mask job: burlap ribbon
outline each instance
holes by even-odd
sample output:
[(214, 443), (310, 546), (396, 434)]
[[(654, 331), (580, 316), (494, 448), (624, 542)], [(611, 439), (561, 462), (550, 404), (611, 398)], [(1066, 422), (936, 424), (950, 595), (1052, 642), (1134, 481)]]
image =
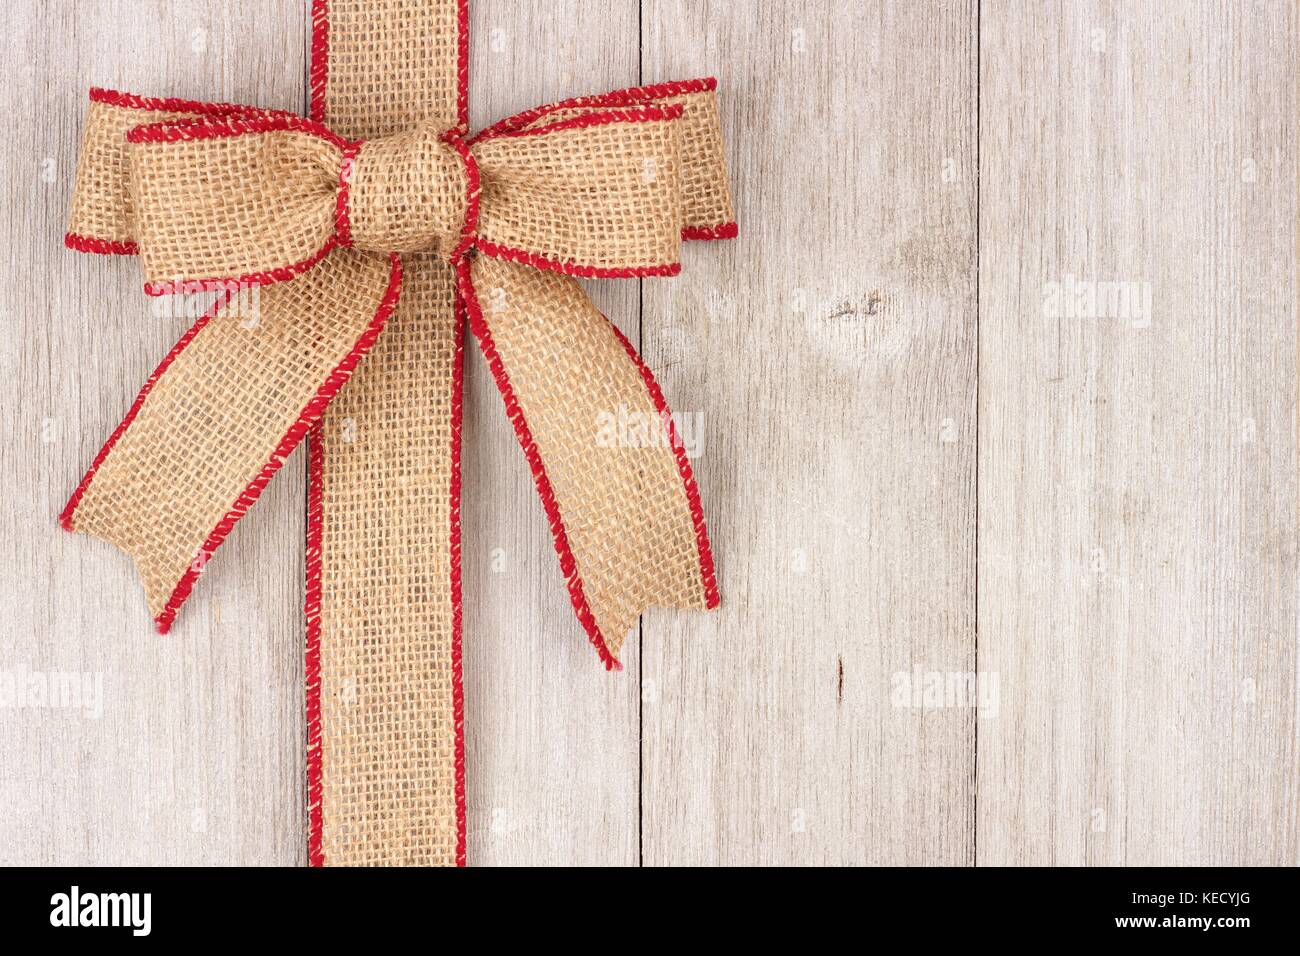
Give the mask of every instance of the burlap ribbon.
[[(651, 372), (572, 277), (673, 276), (682, 239), (735, 235), (712, 79), (671, 83), (567, 101), (520, 114), (467, 136), (467, 14), (465, 0), (314, 0), (311, 121), (281, 111), (92, 91), (66, 244), (83, 251), (140, 255), (148, 293), (217, 290), (217, 302), (168, 353), (83, 479), (61, 516), (64, 527), (105, 538), (134, 558), (158, 629), (166, 631), (214, 551), (302, 438), (310, 436), (306, 605), (310, 855), (313, 864), (465, 863), (463, 704), (460, 667), (460, 437), (463, 328), (466, 316), (490, 367), (538, 487), (576, 614), (607, 667), (614, 666), (626, 632), (648, 605), (709, 609), (719, 601), (702, 511), (685, 452)], [(663, 423), (661, 440), (609, 442), (598, 435), (601, 416), (623, 410)]]

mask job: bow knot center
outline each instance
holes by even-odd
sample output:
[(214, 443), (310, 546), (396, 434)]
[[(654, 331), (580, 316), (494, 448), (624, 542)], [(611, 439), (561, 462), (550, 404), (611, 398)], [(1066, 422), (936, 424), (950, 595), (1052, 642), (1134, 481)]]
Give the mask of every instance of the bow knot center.
[(467, 216), (469, 172), (463, 154), (432, 124), (422, 124), (400, 133), (361, 142), (344, 151), (340, 164), (337, 230), (341, 243), (370, 251), (406, 253), (433, 252), (450, 259), (460, 240)]

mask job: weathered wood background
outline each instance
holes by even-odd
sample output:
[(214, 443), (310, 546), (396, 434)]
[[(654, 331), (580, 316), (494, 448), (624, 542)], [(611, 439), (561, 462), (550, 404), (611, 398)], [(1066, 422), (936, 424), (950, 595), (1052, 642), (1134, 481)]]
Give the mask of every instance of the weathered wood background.
[[(472, 104), (475, 125), (539, 102), (636, 83), (717, 73), (742, 232), (740, 241), (691, 247), (680, 279), (594, 284), (597, 300), (643, 348), (677, 412), (691, 415), (702, 453), (695, 463), (718, 556), (724, 605), (715, 616), (650, 612), (615, 677), (601, 670), (573, 618), (529, 477), (481, 360), (470, 360), (465, 465), (465, 620), (470, 856), (477, 864), (1300, 863), (1298, 638), (1297, 284), (1300, 16), (1289, 2), (872, 2), (851, 0), (474, 0)], [(69, 254), (61, 246), (87, 86), (305, 109), (306, 4), (257, 0), (46, 0), (10, 6), (0, 51), (9, 106), (0, 120), (0, 233), (6, 236), (0, 423), (0, 676), (84, 672), (103, 678), (99, 707), (0, 706), (0, 863), (296, 863), (305, 861), (301, 639), (303, 468), (297, 455), (211, 565), (172, 636), (154, 635), (127, 559), (106, 545), (59, 532), (53, 518), (151, 368), (190, 321), (151, 312), (130, 262)], [(985, 701), (900, 699), (911, 684), (976, 672)], [(1082, 316), (1049, 300), (1092, 283), (1124, 283), (1137, 312), (1100, 297)]]

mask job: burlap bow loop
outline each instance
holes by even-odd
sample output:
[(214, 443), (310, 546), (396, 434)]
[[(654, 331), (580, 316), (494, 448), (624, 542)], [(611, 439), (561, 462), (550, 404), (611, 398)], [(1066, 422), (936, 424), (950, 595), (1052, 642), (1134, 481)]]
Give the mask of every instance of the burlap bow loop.
[(624, 638), (648, 606), (706, 610), (719, 604), (718, 588), (701, 502), (681, 432), (653, 376), (624, 335), (595, 307), (576, 277), (674, 276), (685, 240), (735, 236), (713, 80), (668, 83), (566, 101), (517, 114), (470, 137), (468, 130), (468, 8), (466, 0), (312, 0), (311, 119), (260, 108), (92, 91), (65, 243), (79, 251), (140, 255), (148, 293), (218, 290), (217, 300), (164, 357), (82, 479), (60, 517), (63, 527), (105, 539), (133, 557), (156, 627), (165, 633), (219, 547), (300, 442), (307, 440), (305, 655), (310, 860), (346, 863), (464, 863), (466, 851), (461, 623), (460, 461), (465, 328), (473, 332), (535, 482), (576, 617), (607, 668), (615, 667)]
[[(473, 247), (490, 256), (584, 277), (633, 277), (677, 274), (683, 230), (728, 212), (716, 206), (719, 196), (683, 195), (686, 176), (715, 176), (722, 159), (711, 88), (703, 80), (699, 89), (676, 95), (676, 100), (615, 94), (578, 100), (510, 117), (467, 141), (429, 121), (384, 137), (350, 141), (320, 124), (284, 112), (213, 104), (194, 104), (189, 114), (126, 128), (124, 154), (91, 137), (86, 142), (104, 152), (85, 157), (79, 171), (80, 198), (116, 196), (123, 239), (139, 250), (148, 294), (228, 288), (231, 284), (284, 282), (308, 270), (339, 246), (384, 253), (434, 252), (446, 260)], [(93, 91), (91, 127), (121, 125), (122, 95)], [(113, 209), (87, 209), (86, 213), (114, 215)], [(119, 176), (125, 185), (102, 190)], [(74, 213), (73, 234), (82, 234)], [(474, 222), (465, 228), (472, 203)]]
[(212, 120), (185, 120), (142, 125), (127, 131), (127, 186), (134, 232), (149, 294), (202, 291), (223, 284), (285, 282), (316, 264), (337, 245), (336, 216), (345, 156), (354, 146), (321, 126), (295, 116), (251, 113)]

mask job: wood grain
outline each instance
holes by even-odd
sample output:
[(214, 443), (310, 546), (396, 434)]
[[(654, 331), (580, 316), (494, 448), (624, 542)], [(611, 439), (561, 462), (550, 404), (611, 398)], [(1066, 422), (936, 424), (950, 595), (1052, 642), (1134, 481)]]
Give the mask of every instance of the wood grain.
[[(1001, 675), (1001, 714), (979, 724), (978, 861), (991, 864), (1293, 864), (1297, 863), (1297, 541), (1295, 256), (1297, 239), (1296, 14), (1289, 4), (984, 4), (982, 20), (979, 623), (979, 668)], [(1086, 315), (1053, 317), (1050, 295), (1071, 280), (1119, 281), (1151, 294), (1146, 318), (1103, 304)]]
[(963, 709), (929, 710), (890, 703), (894, 675), (914, 669), (969, 672), (974, 653), (975, 279), (975, 12), (971, 3), (906, 4), (646, 1), (643, 6), (646, 81), (717, 72), (741, 232), (738, 242), (688, 248), (681, 279), (645, 285), (645, 351), (676, 412), (704, 416), (697, 471), (719, 561), (722, 607), (712, 619), (655, 611), (644, 618), (644, 853), (647, 864), (748, 864), (965, 863), (972, 858), (973, 713)]
[[(471, 339), (467, 345), (463, 507), (464, 649), (467, 720), (468, 853), (473, 864), (523, 864), (634, 865), (637, 861), (638, 772), (635, 640), (625, 649), (623, 674), (607, 674), (576, 621), (533, 481), (489, 372)], [(637, 5), (635, 1), (581, 0), (525, 4), (504, 0), (476, 0), (472, 3), (471, 124), (475, 129), (522, 110), (567, 97), (635, 85), (637, 78)], [(639, 334), (635, 281), (588, 283), (596, 302), (634, 341)]]
[(139, 92), (303, 109), (304, 13), (299, 3), (203, 0), (178, 7), (143, 0), (57, 1), (12, 10), (3, 39), (3, 76), (13, 108), (3, 112), (0, 229), (8, 237), (2, 312), (8, 325), (0, 374), (5, 407), (0, 469), (7, 500), (0, 510), (0, 669), (9, 674), (89, 673), (102, 679), (102, 714), (96, 719), (81, 708), (1, 707), (0, 856), (5, 864), (293, 864), (305, 859), (303, 836), (302, 656), (302, 466), (296, 455), (210, 565), (172, 635), (155, 634), (129, 559), (105, 543), (64, 533), (54, 520), (91, 459), (125, 412), (143, 380), (193, 319), (150, 312), (135, 260), (75, 255), (61, 246), (89, 85)]
[[(470, 857), (475, 864), (1300, 863), (1298, 655), (1300, 491), (1297, 431), (1298, 15), (1290, 4), (806, 0), (472, 0), (472, 124), (568, 95), (716, 73), (742, 232), (738, 242), (690, 245), (678, 279), (589, 284), (598, 303), (641, 346), (684, 427), (718, 555), (723, 608), (711, 615), (650, 611), (619, 675), (604, 672), (574, 619), (531, 480), (484, 364), (468, 344), (463, 527)], [(83, 707), (0, 706), (0, 864), (304, 863), (302, 722), (302, 467), (297, 454), (212, 562), (170, 637), (153, 634), (129, 560), (105, 544), (59, 532), (53, 518), (146, 376), (190, 320), (150, 313), (135, 262), (69, 254), (60, 246), (88, 85), (304, 110), (308, 9), (298, 1), (51, 0), (10, 10), (0, 67), (13, 108), (0, 117), (0, 226), (9, 240), (0, 304), (11, 331), (0, 347), (0, 480), (0, 679), (74, 672), (103, 680), (98, 717)], [(984, 708), (899, 699), (900, 683), (978, 673), (997, 694)], [(1052, 313), (1051, 291), (1078, 295), (1081, 282), (1117, 282), (1086, 315)], [(1132, 290), (1138, 314), (1121, 315), (1115, 289)]]

